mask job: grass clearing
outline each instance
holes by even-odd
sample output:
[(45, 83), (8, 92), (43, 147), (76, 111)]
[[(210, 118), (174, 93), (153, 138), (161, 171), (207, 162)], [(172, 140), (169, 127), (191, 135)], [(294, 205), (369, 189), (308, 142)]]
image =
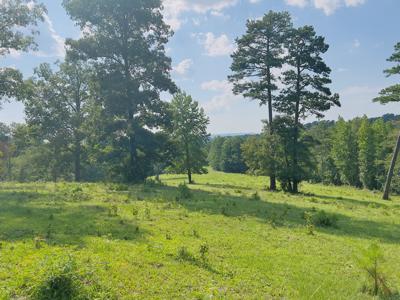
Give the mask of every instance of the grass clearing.
[[(320, 185), (302, 184), (302, 194), (271, 193), (266, 190), (267, 178), (211, 172), (207, 175), (193, 176), (196, 184), (188, 186), (190, 191), (181, 186), (186, 178), (180, 175), (162, 175), (163, 186), (151, 182), (145, 185), (131, 186), (108, 184), (38, 183), (33, 184), (1, 183), (0, 191), (0, 299), (55, 299), (64, 295), (79, 299), (164, 299), (168, 298), (201, 299), (263, 299), (268, 298), (305, 299), (374, 299), (362, 290), (368, 278), (356, 262), (361, 249), (366, 249), (374, 242), (379, 243), (385, 259), (381, 266), (391, 290), (396, 291), (400, 286), (400, 262), (398, 254), (400, 249), (400, 197), (395, 197), (389, 202), (380, 200), (380, 194), (346, 187), (329, 187)], [(312, 235), (305, 217), (308, 213), (318, 217), (316, 222), (312, 221)]]

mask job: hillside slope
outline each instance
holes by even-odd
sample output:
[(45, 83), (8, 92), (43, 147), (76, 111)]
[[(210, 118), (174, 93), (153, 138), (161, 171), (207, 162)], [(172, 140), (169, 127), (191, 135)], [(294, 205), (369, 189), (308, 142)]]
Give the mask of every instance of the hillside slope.
[[(176, 187), (186, 179), (180, 175), (162, 176), (163, 187), (153, 183), (132, 187), (110, 184), (19, 184), (3, 183), (0, 188), (0, 299), (19, 299), (23, 297), (35, 299), (55, 299), (61, 294), (77, 299), (165, 299), (170, 298), (193, 299), (263, 299), (268, 298), (305, 299), (373, 299), (360, 291), (366, 282), (364, 271), (359, 268), (357, 262), (360, 251), (375, 241), (379, 243), (385, 255), (384, 272), (391, 289), (395, 291), (400, 280), (400, 262), (398, 256), (400, 248), (400, 197), (388, 202), (381, 201), (379, 194), (343, 187), (331, 187), (304, 184), (301, 195), (268, 192), (263, 190), (268, 178), (212, 172), (195, 178), (196, 183), (188, 192), (184, 186)], [(335, 226), (322, 227), (307, 225), (304, 214), (316, 215), (323, 210), (329, 216), (334, 213), (338, 220)]]

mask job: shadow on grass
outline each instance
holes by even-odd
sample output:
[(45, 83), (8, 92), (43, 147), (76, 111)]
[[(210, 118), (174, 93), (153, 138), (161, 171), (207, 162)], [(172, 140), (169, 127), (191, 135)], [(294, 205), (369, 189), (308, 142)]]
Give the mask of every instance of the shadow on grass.
[[(311, 193), (305, 193), (303, 194), (299, 194), (300, 196), (305, 198), (307, 199), (311, 199), (315, 198), (324, 201), (320, 203), (333, 204), (335, 204), (335, 202), (339, 203), (343, 203), (349, 205), (378, 208), (382, 208), (386, 209), (391, 207), (394, 208), (400, 208), (400, 205), (396, 204), (392, 204), (389, 206), (388, 204), (365, 200), (361, 200), (347, 197), (337, 196), (323, 195), (319, 195)], [(384, 201), (383, 199), (382, 202)]]
[(106, 206), (96, 205), (85, 201), (69, 203), (58, 199), (54, 195), (41, 193), (6, 191), (0, 191), (0, 240), (13, 241), (31, 240), (37, 238), (45, 239), (49, 244), (62, 245), (75, 245), (84, 246), (86, 237), (99, 237), (106, 236), (110, 239), (133, 241), (143, 239), (145, 233), (137, 224), (130, 220), (125, 220), (115, 213), (110, 213), (110, 209)]
[(247, 186), (243, 186), (228, 184), (214, 184), (210, 183), (206, 182), (208, 183), (196, 183), (195, 186), (202, 186), (215, 188), (222, 189), (240, 190), (255, 190)]
[[(216, 215), (223, 215), (226, 217), (239, 218), (248, 216), (257, 218), (264, 222), (269, 223), (276, 227), (283, 226), (292, 228), (295, 227), (305, 226), (304, 213), (311, 210), (310, 209), (286, 203), (280, 203), (264, 201), (258, 201), (244, 196), (226, 195), (196, 189), (196, 185), (192, 186), (193, 196), (191, 199), (183, 200), (178, 201), (181, 205), (190, 211), (199, 212)], [(338, 228), (325, 227), (316, 229), (325, 233), (340, 236), (347, 236), (366, 239), (377, 239), (389, 243), (400, 243), (400, 225), (387, 222), (380, 222), (363, 219), (354, 218), (340, 213), (335, 213), (338, 219)], [(327, 196), (312, 195), (317, 199), (321, 200), (330, 198), (336, 201), (347, 201), (363, 203), (354, 199), (339, 198), (335, 199)], [(164, 193), (177, 193), (176, 189), (172, 187), (163, 187)], [(168, 197), (170, 200), (174, 197)], [(375, 202), (370, 203), (375, 204)]]

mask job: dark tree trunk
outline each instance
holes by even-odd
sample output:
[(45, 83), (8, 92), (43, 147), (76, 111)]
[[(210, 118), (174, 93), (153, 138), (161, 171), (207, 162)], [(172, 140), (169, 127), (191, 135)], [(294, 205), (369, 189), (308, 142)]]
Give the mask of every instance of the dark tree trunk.
[(389, 200), (389, 196), (391, 183), (393, 177), (394, 171), (395, 166), (396, 162), (400, 149), (400, 136), (399, 134), (397, 141), (397, 142), (392, 159), (390, 167), (388, 172), (387, 179), (385, 185), (383, 199), (385, 200)]
[(298, 62), (297, 73), (296, 92), (297, 94), (295, 108), (294, 126), (293, 143), (293, 166), (292, 173), (293, 183), (292, 192), (294, 193), (298, 193), (298, 186), (299, 182), (298, 177), (297, 171), (298, 173), (298, 149), (299, 129), (300, 107), (300, 96), (301, 98), (300, 81), (301, 72), (300, 69), (300, 61)]
[(76, 137), (75, 140), (75, 180), (76, 182), (80, 182), (81, 180), (81, 143), (79, 137)]
[(188, 168), (187, 171), (188, 178), (189, 184), (192, 184), (193, 183), (192, 178), (192, 173), (190, 168)]
[[(267, 73), (268, 93), (268, 106), (269, 126), (269, 132), (271, 137), (272, 137), (274, 133), (273, 122), (273, 113), (272, 100), (271, 79), (271, 71), (269, 66), (268, 65)], [(271, 164), (270, 181), (270, 190), (275, 192), (277, 188), (276, 185), (275, 164), (274, 159), (273, 160)], [(267, 48), (268, 54), (269, 52), (269, 45), (268, 43)]]
[(137, 150), (135, 132), (134, 127), (134, 123), (133, 125), (134, 119), (133, 113), (131, 110), (129, 113), (128, 123), (129, 122), (128, 126), (129, 136), (129, 157), (130, 155), (129, 164), (129, 180), (132, 182), (139, 182), (140, 180), (140, 173), (138, 169), (137, 158)]
[(188, 178), (189, 184), (193, 184), (192, 177), (191, 162), (189, 146), (188, 142), (185, 142), (185, 153), (186, 159), (185, 157), (186, 162), (186, 166)]

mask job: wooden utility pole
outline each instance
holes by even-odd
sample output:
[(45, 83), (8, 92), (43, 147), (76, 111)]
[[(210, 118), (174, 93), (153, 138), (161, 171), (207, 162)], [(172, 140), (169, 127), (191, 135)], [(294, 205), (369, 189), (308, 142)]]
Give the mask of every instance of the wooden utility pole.
[(385, 200), (389, 200), (389, 196), (391, 183), (393, 175), (396, 162), (400, 149), (400, 134), (398, 137), (396, 146), (394, 152), (390, 167), (388, 173), (386, 183), (385, 185), (383, 199)]

